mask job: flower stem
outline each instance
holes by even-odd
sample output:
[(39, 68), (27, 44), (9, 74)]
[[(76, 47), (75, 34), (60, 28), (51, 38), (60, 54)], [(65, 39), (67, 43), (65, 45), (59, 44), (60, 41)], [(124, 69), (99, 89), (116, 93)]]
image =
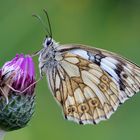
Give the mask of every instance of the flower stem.
[(4, 140), (4, 137), (6, 132), (2, 130), (0, 130), (0, 140)]

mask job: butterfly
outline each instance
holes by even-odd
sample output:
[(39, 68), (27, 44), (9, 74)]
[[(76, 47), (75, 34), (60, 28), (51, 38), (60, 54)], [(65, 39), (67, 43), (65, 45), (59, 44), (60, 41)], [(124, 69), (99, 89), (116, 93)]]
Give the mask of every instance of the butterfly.
[[(50, 89), (55, 99), (59, 103), (62, 108), (64, 116), (67, 120), (71, 120), (80, 124), (98, 124), (100, 121), (109, 119), (111, 115), (115, 112), (120, 105), (135, 94), (140, 91), (140, 67), (134, 63), (114, 53), (104, 50), (87, 46), (88, 45), (70, 44), (62, 45), (56, 42), (52, 37), (51, 29), (50, 27), (49, 36), (46, 36), (45, 40), (43, 44), (43, 48), (37, 53), (39, 56), (39, 67), (41, 78), (45, 74), (47, 78)], [(44, 10), (47, 16), (48, 18), (48, 13)], [(40, 19), (37, 15), (36, 17)]]

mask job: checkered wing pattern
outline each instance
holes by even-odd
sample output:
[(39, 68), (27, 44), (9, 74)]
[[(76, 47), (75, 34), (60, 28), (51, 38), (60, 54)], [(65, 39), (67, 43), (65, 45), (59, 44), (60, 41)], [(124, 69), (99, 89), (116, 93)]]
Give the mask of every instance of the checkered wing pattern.
[(103, 120), (109, 119), (112, 114), (116, 111), (119, 105), (125, 102), (128, 98), (132, 96), (139, 91), (140, 87), (140, 68), (131, 62), (115, 54), (106, 51), (88, 47), (80, 45), (65, 45), (57, 48), (57, 51), (61, 52), (60, 55), (55, 58), (59, 63), (50, 70), (49, 70), (47, 74), (50, 87), (53, 94), (56, 99), (62, 107), (64, 113), (65, 119), (72, 120), (81, 124), (96, 124)]

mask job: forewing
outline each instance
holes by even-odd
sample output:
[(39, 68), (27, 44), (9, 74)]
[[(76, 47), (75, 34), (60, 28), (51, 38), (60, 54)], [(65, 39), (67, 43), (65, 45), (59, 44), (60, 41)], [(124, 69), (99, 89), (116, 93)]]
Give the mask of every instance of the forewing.
[(115, 54), (111, 54), (100, 50), (92, 49), (87, 49), (78, 46), (70, 47), (71, 46), (59, 48), (58, 49), (61, 53), (61, 59), (57, 60), (59, 62), (57, 66), (53, 67), (51, 71), (48, 71), (49, 84), (52, 91), (56, 99), (62, 106), (64, 114), (66, 119), (75, 121), (81, 124), (93, 123), (97, 123), (103, 120), (108, 119), (111, 115), (116, 110), (120, 103), (122, 103), (127, 99), (139, 91), (140, 83), (140, 74), (139, 69), (136, 65), (131, 63), (126, 60), (116, 56)]
[(127, 97), (131, 97), (132, 96), (139, 91), (140, 87), (140, 67), (125, 58), (118, 55), (114, 53), (109, 52), (105, 50), (94, 48), (82, 45), (63, 45), (65, 46), (60, 46), (57, 50), (63, 53), (64, 52), (69, 52), (73, 54), (77, 55), (91, 62), (96, 64), (104, 71), (109, 75), (110, 75), (113, 80), (115, 80), (116, 83), (119, 84), (119, 90), (124, 93)]

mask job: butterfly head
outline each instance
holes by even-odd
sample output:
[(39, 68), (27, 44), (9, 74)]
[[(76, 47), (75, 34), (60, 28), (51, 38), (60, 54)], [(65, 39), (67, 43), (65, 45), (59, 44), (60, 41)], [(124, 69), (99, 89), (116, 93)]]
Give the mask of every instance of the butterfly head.
[(48, 48), (49, 46), (53, 46), (54, 42), (54, 40), (50, 37), (46, 36), (45, 40), (43, 44), (44, 48)]

